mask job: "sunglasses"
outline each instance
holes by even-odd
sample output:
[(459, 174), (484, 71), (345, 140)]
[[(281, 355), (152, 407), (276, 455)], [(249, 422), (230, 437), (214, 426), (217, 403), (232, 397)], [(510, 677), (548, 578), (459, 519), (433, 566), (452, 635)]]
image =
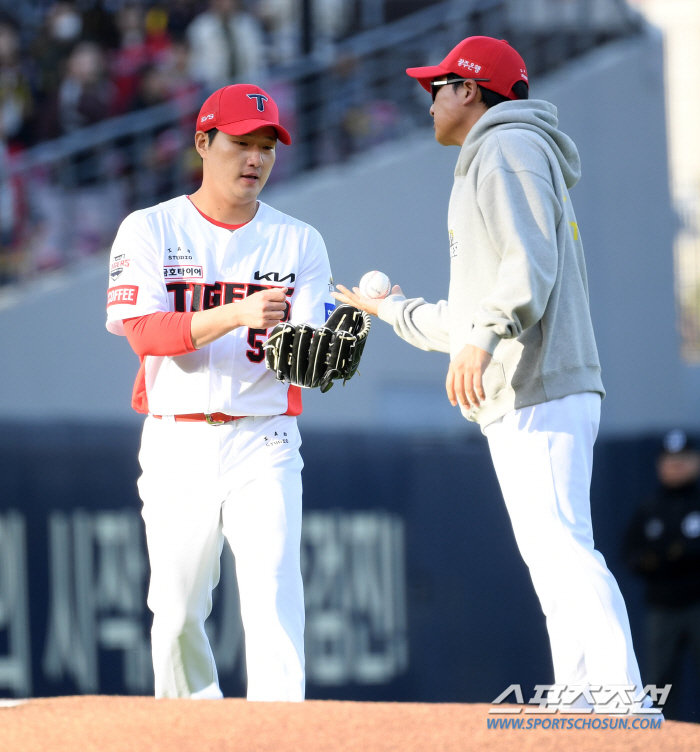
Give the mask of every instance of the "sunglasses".
[(469, 80), (473, 80), (479, 82), (489, 82), (491, 79), (487, 79), (471, 78), (470, 79), (464, 78), (454, 78), (449, 80), (441, 81), (430, 81), (430, 89), (433, 103), (435, 101), (436, 95), (439, 87), (449, 84), (464, 82)]

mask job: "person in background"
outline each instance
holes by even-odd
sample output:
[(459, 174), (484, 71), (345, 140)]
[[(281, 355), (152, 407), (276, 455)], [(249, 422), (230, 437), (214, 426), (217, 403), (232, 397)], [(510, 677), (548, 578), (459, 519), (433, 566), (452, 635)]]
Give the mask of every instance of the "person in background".
[(175, 38), (160, 63), (160, 67), (168, 82), (169, 98), (176, 100), (194, 95), (199, 89), (197, 85), (191, 78), (189, 74), (189, 67), (190, 53), (186, 38)]
[(31, 113), (33, 100), (29, 83), (24, 71), (20, 54), (20, 40), (18, 31), (10, 19), (0, 17), (0, 138), (17, 147), (26, 145), (23, 141), (23, 130)]
[(314, 48), (316, 52), (322, 54), (332, 48), (336, 42), (345, 37), (353, 30), (353, 3), (348, 0), (317, 0), (314, 9)]
[(201, 0), (169, 0), (167, 5), (168, 17), (168, 33), (175, 39), (179, 39), (184, 36), (187, 28), (195, 17), (206, 7), (206, 3)]
[(47, 13), (42, 31), (35, 39), (31, 48), (31, 53), (35, 67), (34, 76), (36, 89), (42, 103), (54, 96), (65, 73), (67, 59), (76, 45), (81, 39), (83, 28), (83, 21), (74, 4), (67, 2), (59, 2), (52, 6)]
[[(277, 65), (289, 63), (303, 54), (303, 9), (302, 0), (258, 0), (255, 6), (255, 12), (262, 22), (268, 37), (268, 55), (271, 63)], [(352, 28), (353, 10), (353, 3), (348, 0), (316, 0), (312, 4), (312, 47), (315, 54), (330, 55), (336, 42), (346, 36)]]
[(114, 9), (115, 4), (110, 0), (81, 0), (80, 4), (82, 24), (82, 41), (90, 41), (99, 45), (103, 50), (110, 51), (118, 49), (120, 42), (120, 33), (116, 21)]
[(256, 82), (263, 75), (265, 68), (263, 35), (259, 22), (251, 15), (241, 10), (238, 0), (211, 0), (208, 10), (197, 16), (188, 27), (186, 32), (191, 54), (190, 61), (190, 73), (196, 81), (212, 87), (244, 78), (250, 82)]
[(120, 47), (111, 56), (110, 75), (115, 87), (115, 95), (112, 109), (115, 114), (120, 114), (131, 110), (138, 92), (141, 72), (151, 63), (151, 54), (146, 39), (145, 18), (143, 10), (140, 6), (131, 4), (122, 7), (117, 14), (117, 23), (120, 34)]
[(271, 65), (283, 65), (292, 61), (301, 54), (301, 21), (302, 15), (299, 0), (259, 0), (255, 8), (256, 14), (262, 24), (267, 41), (268, 57)]
[(103, 52), (98, 46), (90, 42), (81, 42), (76, 47), (68, 59), (66, 73), (59, 87), (57, 102), (57, 135), (68, 133), (82, 127), (93, 124), (109, 116), (112, 97), (112, 89), (106, 75), (106, 67)]
[(9, 175), (9, 169), (14, 155), (0, 132), (0, 286), (19, 280), (27, 262), (26, 242), (31, 228), (31, 217), (27, 201), (25, 182), (17, 175)]
[[(121, 36), (120, 49), (112, 56), (111, 73), (116, 89), (113, 113), (121, 113), (141, 109), (149, 104), (161, 103), (170, 97), (166, 90), (169, 85), (166, 81), (169, 77), (166, 71), (171, 62), (172, 39), (168, 31), (168, 13), (163, 7), (153, 6), (146, 13), (139, 5), (125, 5), (117, 15)], [(163, 91), (156, 95), (155, 88)]]
[(170, 99), (170, 83), (167, 74), (160, 66), (151, 65), (144, 68), (141, 73), (136, 94), (133, 100), (131, 109), (135, 111), (164, 103)]
[(172, 42), (168, 29), (168, 12), (162, 7), (154, 6), (149, 9), (145, 15), (144, 20), (145, 42), (152, 62), (160, 62), (167, 54), (171, 46)]
[[(672, 684), (673, 688), (664, 707), (664, 716), (679, 719), (680, 701), (680, 687), (685, 649), (690, 648), (697, 674), (700, 678), (700, 483), (700, 452), (682, 430), (674, 430), (665, 435), (656, 467), (660, 487), (639, 509), (632, 520), (627, 531), (624, 547), (626, 561), (632, 570), (646, 581), (647, 623), (647, 681), (658, 686)], [(700, 712), (700, 702), (696, 699), (696, 710)]]

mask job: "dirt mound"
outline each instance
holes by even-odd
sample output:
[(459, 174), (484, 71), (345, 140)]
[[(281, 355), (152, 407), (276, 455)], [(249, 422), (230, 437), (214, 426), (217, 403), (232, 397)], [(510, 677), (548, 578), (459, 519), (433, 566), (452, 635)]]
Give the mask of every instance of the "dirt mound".
[(560, 750), (593, 752), (667, 750), (680, 752), (700, 749), (700, 725), (665, 721), (660, 728), (632, 728), (632, 718), (627, 718), (627, 727), (611, 716), (552, 716), (516, 714), (489, 715), (489, 705), (337, 702), (333, 701), (308, 701), (302, 704), (251, 703), (238, 699), (215, 701), (162, 700), (140, 697), (83, 696), (31, 700), (23, 704), (0, 706), (0, 749), (4, 752), (235, 752), (444, 752), (523, 750)]

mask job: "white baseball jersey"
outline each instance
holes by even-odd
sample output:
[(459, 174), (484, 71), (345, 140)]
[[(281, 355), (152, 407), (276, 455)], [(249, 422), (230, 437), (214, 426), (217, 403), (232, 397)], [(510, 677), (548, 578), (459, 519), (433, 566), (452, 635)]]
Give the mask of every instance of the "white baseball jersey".
[[(233, 302), (266, 288), (287, 287), (289, 297), (285, 320), (319, 327), (334, 308), (331, 273), (325, 245), (319, 233), (312, 227), (260, 202), (255, 218), (235, 231), (205, 218), (185, 195), (131, 214), (122, 222), (111, 251), (106, 328), (114, 334), (124, 335), (123, 320), (152, 313), (198, 311)], [(263, 346), (269, 331), (240, 327), (196, 351), (175, 357), (146, 356), (144, 364), (148, 412), (158, 415), (222, 412), (231, 415), (263, 416), (300, 413), (300, 390), (276, 380), (272, 372), (266, 370)]]

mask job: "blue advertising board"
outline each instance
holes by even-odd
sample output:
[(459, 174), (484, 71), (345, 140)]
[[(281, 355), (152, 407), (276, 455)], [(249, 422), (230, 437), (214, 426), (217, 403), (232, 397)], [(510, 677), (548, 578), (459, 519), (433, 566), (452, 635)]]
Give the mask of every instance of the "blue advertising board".
[[(449, 436), (340, 433), (304, 434), (304, 512), (302, 558), (306, 605), (307, 697), (336, 699), (457, 702), (490, 702), (512, 683), (530, 688), (553, 681), (544, 619), (516, 545), (484, 440)], [(26, 425), (0, 424), (0, 696), (43, 696), (86, 693), (150, 694), (153, 686), (146, 596), (149, 569), (137, 491), (139, 430), (130, 427), (80, 424)], [(597, 542), (626, 594), (634, 630), (641, 625), (641, 589), (625, 570), (619, 558), (620, 537), (636, 503), (653, 481), (654, 440), (598, 442), (592, 497)], [(233, 555), (226, 547), (212, 614), (207, 624), (225, 696), (245, 695), (245, 657)]]

